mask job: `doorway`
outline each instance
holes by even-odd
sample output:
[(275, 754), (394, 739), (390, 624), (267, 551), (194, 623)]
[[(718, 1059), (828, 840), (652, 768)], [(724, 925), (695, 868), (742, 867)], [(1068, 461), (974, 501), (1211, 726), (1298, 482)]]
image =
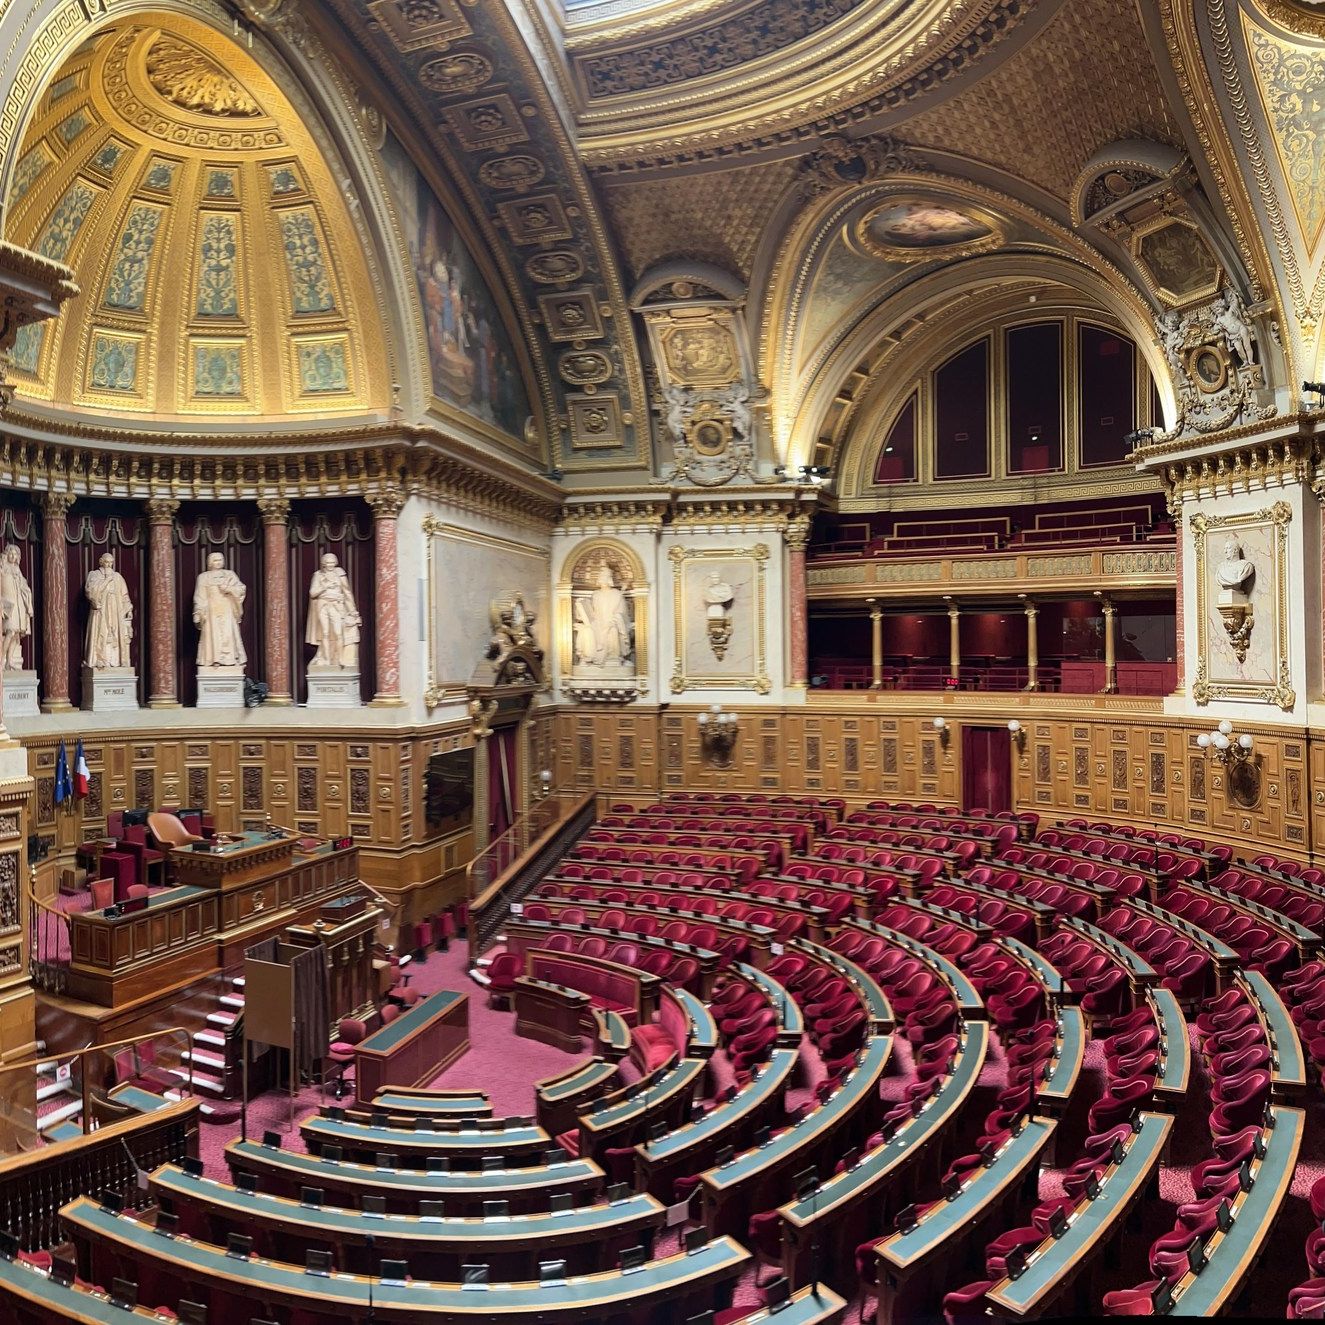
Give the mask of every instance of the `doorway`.
[(1012, 811), (1012, 737), (1006, 726), (990, 727), (964, 725), (962, 729), (962, 808), (965, 813), (981, 808), (995, 814)]

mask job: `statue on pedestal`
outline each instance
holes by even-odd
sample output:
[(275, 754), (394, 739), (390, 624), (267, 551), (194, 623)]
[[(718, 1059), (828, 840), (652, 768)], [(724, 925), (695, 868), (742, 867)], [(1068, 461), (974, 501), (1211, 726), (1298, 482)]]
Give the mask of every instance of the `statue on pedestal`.
[(115, 567), (113, 555), (106, 553), (99, 558), (98, 567), (89, 573), (85, 583), (85, 593), (92, 607), (86, 628), (84, 666), (92, 671), (129, 668), (131, 664), (130, 648), (133, 630), (133, 606), (129, 598), (127, 583)]
[(207, 569), (197, 577), (193, 599), (192, 619), (200, 632), (196, 664), (200, 671), (206, 668), (229, 668), (242, 669), (247, 659), (240, 631), (246, 588), (235, 572), (225, 567), (224, 556), (213, 552), (207, 559)]
[(356, 606), (346, 571), (340, 567), (336, 555), (328, 553), (321, 558), (320, 568), (313, 575), (309, 590), (309, 609), (305, 642), (316, 646), (316, 653), (309, 664), (310, 668), (334, 668), (358, 671), (361, 618)]
[(618, 669), (628, 664), (634, 653), (634, 630), (630, 609), (623, 591), (618, 587), (611, 567), (605, 563), (598, 566), (594, 589), (577, 593), (574, 602), (574, 665)]
[(34, 602), (32, 590), (21, 568), (19, 547), (11, 544), (5, 547), (0, 564), (0, 669), (7, 671), (23, 670), (22, 640), (33, 632)]

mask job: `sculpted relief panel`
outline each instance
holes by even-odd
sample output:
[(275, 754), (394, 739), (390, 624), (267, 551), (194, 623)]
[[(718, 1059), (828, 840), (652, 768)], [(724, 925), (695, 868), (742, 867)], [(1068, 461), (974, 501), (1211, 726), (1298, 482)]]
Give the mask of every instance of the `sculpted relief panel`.
[(771, 687), (768, 675), (766, 628), (766, 581), (769, 550), (764, 543), (749, 548), (729, 549), (672, 548), (675, 644), (671, 689), (674, 694), (697, 688), (741, 688), (767, 694)]
[(637, 559), (623, 546), (607, 541), (596, 541), (583, 547), (566, 566), (560, 588), (563, 690), (580, 701), (626, 702), (647, 691), (647, 619), (648, 587)]

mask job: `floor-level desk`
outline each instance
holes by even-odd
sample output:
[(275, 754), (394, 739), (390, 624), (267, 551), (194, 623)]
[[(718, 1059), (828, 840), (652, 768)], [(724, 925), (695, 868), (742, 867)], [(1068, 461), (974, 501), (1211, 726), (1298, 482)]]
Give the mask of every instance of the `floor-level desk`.
[(504, 1120), (473, 1120), (473, 1125), (457, 1127), (452, 1120), (424, 1119), (424, 1129), (363, 1124), (347, 1118), (314, 1116), (301, 1121), (300, 1130), (309, 1149), (325, 1155), (327, 1146), (338, 1146), (346, 1158), (371, 1160), (380, 1155), (392, 1155), (392, 1164), (399, 1163), (399, 1156), (411, 1156), (419, 1167), (431, 1157), (446, 1157), (456, 1168), (479, 1168), (489, 1157), (500, 1157), (503, 1167), (534, 1163), (553, 1146), (553, 1138), (538, 1125), (504, 1126)]
[(455, 991), (441, 991), (423, 1000), (355, 1046), (355, 1087), (357, 1101), (364, 1105), (387, 1086), (418, 1087), (430, 1082), (469, 1048), (468, 994)]
[(107, 1213), (93, 1200), (79, 1197), (61, 1212), (88, 1273), (137, 1278), (142, 1270), (151, 1271), (166, 1290), (204, 1302), (216, 1320), (241, 1320), (245, 1315), (282, 1316), (293, 1310), (326, 1321), (363, 1321), (371, 1299), (377, 1320), (412, 1325), (422, 1321), (474, 1323), (493, 1320), (601, 1322), (623, 1315), (662, 1325), (726, 1302), (732, 1285), (749, 1267), (751, 1255), (732, 1238), (718, 1238), (696, 1251), (646, 1263), (636, 1271), (573, 1275), (558, 1283), (496, 1282), (472, 1290), (458, 1283), (415, 1280), (406, 1284), (337, 1272), (327, 1275), (309, 1274), (302, 1266), (256, 1258), (236, 1260), (221, 1247), (180, 1237), (164, 1238), (142, 1221)]

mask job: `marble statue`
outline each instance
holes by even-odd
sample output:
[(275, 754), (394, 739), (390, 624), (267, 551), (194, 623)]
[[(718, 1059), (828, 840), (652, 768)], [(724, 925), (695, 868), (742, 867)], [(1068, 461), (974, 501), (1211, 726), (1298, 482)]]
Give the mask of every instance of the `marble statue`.
[(1246, 367), (1254, 362), (1254, 344), (1255, 334), (1246, 317), (1246, 311), (1234, 289), (1230, 287), (1225, 290), (1222, 305), (1215, 305), (1214, 325), (1222, 332), (1229, 346), (1238, 356), (1240, 363)]
[(703, 594), (706, 605), (706, 614), (709, 619), (725, 618), (735, 595), (732, 586), (723, 581), (718, 572), (711, 572)]
[(133, 606), (130, 600), (127, 583), (116, 569), (113, 556), (107, 552), (99, 558), (98, 567), (90, 572), (85, 583), (85, 593), (91, 608), (86, 630), (84, 665), (92, 671), (129, 668), (131, 664), (130, 646), (133, 633)]
[(309, 666), (358, 670), (361, 618), (356, 606), (346, 571), (340, 567), (336, 555), (328, 553), (321, 558), (320, 567), (313, 575), (310, 585), (306, 642), (317, 647)]
[(198, 669), (214, 667), (243, 667), (247, 660), (240, 632), (246, 588), (235, 572), (225, 567), (224, 556), (213, 552), (207, 559), (207, 569), (198, 576), (194, 590), (192, 619), (200, 632), (197, 654)]
[(634, 650), (631, 611), (624, 594), (617, 585), (611, 568), (604, 563), (597, 571), (596, 586), (591, 592), (577, 597), (574, 607), (574, 629), (575, 663), (601, 667), (616, 667), (629, 662)]
[(1247, 592), (1251, 578), (1255, 575), (1255, 564), (1246, 559), (1241, 544), (1231, 537), (1225, 541), (1223, 559), (1216, 568), (1216, 576), (1221, 589)]
[(7, 671), (23, 670), (22, 639), (33, 632), (34, 602), (32, 590), (21, 568), (21, 554), (18, 547), (11, 544), (6, 547), (0, 560), (0, 669)]

